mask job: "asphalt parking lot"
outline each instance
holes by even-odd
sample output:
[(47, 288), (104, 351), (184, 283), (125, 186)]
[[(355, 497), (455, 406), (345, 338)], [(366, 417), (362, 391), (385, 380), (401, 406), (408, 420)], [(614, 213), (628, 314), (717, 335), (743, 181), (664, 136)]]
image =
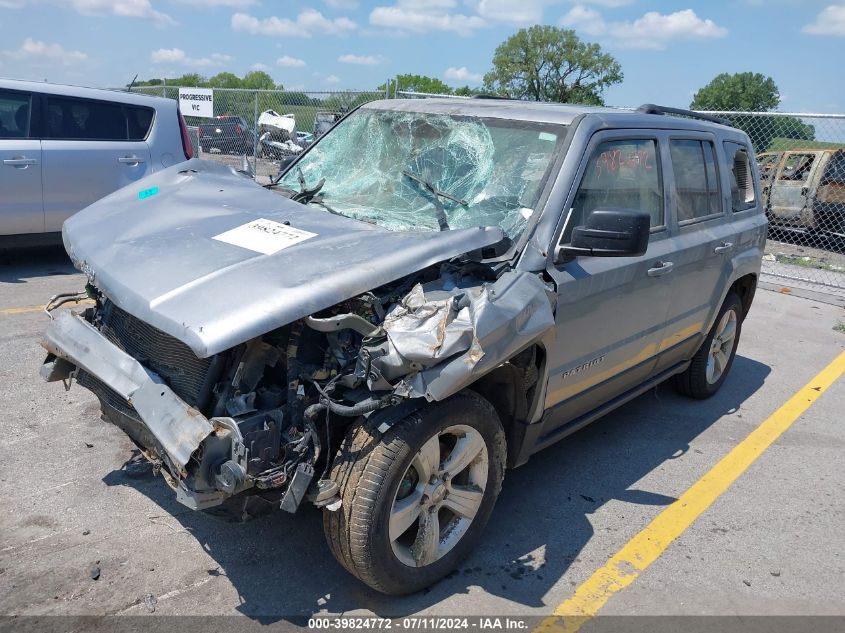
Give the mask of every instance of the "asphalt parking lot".
[[(482, 545), (458, 572), (427, 591), (400, 599), (376, 594), (341, 570), (324, 544), (319, 511), (309, 507), (292, 516), (280, 512), (245, 524), (223, 523), (180, 506), (165, 483), (147, 469), (125, 464), (133, 457), (130, 443), (118, 430), (100, 421), (95, 397), (82, 389), (42, 383), (37, 372), (44, 354), (37, 341), (47, 318), (38, 308), (54, 293), (81, 289), (84, 283), (58, 248), (4, 255), (0, 263), (0, 482), (4, 507), (0, 520), (0, 615), (87, 614), (240, 614), (270, 623), (318, 614), (545, 616), (557, 608), (629, 541), (845, 350), (845, 334), (833, 328), (845, 319), (843, 308), (769, 291), (760, 291), (744, 328), (733, 371), (719, 394), (709, 401), (689, 401), (662, 385), (509, 473)], [(845, 615), (845, 529), (845, 485), (843, 479), (845, 380), (839, 378), (707, 508), (629, 586), (608, 598), (601, 614)]]

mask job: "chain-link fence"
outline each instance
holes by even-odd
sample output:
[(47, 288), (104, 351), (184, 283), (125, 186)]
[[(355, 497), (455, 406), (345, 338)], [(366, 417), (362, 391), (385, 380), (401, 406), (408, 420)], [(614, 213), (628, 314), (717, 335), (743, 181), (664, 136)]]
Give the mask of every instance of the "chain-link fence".
[(845, 114), (711, 112), (729, 120), (733, 125), (746, 131), (753, 144), (760, 168), (762, 199), (770, 223), (763, 271), (766, 278), (781, 285), (812, 284), (812, 288), (845, 298)]
[[(709, 112), (725, 118), (748, 133), (761, 168), (763, 202), (770, 224), (763, 271), (771, 283), (808, 284), (845, 299), (845, 114)], [(245, 156), (260, 179), (276, 173), (279, 159), (299, 153), (329, 128), (344, 114), (359, 104), (385, 97), (385, 93), (377, 91), (303, 92), (265, 90), (214, 89), (213, 119), (185, 116), (200, 156), (239, 166)], [(139, 92), (179, 99), (179, 87), (157, 86), (134, 89)], [(391, 97), (412, 98), (456, 96), (394, 91)]]

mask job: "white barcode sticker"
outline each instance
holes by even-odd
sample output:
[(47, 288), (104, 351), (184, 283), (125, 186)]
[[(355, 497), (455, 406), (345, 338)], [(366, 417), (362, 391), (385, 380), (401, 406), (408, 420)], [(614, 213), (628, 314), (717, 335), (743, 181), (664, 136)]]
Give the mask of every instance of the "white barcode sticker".
[(267, 255), (273, 254), (288, 247), (316, 236), (317, 234), (267, 219), (261, 218), (214, 236), (213, 239)]

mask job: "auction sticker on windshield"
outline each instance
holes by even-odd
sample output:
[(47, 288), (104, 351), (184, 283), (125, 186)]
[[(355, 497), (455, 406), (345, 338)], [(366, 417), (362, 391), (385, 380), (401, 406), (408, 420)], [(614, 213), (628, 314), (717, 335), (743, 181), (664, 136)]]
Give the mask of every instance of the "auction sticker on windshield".
[(214, 236), (213, 239), (267, 255), (273, 254), (288, 247), (316, 236), (317, 234), (299, 229), (267, 219), (261, 218)]

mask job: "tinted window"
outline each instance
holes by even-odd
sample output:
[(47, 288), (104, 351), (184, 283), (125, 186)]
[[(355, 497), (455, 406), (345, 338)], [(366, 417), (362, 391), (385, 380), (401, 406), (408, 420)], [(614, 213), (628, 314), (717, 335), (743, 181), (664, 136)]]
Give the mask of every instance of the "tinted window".
[(755, 195), (749, 160), (748, 148), (742, 144), (731, 142), (725, 142), (724, 147), (727, 163), (730, 168), (731, 180), (731, 198), (733, 211), (741, 211), (753, 207), (755, 203)]
[(31, 115), (31, 96), (12, 92), (0, 91), (0, 138), (8, 139), (17, 138), (25, 138), (29, 136), (29, 131)]
[(78, 99), (72, 99), (57, 97), (47, 97), (47, 138), (81, 140), (127, 140), (127, 121), (120, 104)]
[(598, 208), (624, 208), (641, 210), (650, 213), (652, 227), (664, 225), (663, 192), (656, 149), (656, 141), (651, 139), (609, 140), (599, 145), (590, 157), (580, 186), (574, 200), (570, 227), (582, 225), (591, 212)]
[(722, 212), (719, 191), (714, 148), (711, 142), (695, 140), (670, 140), (670, 152), (677, 191), (678, 213), (679, 222), (702, 218)]
[(152, 125), (154, 110), (149, 108), (130, 106), (124, 106), (128, 125), (128, 140), (139, 141), (145, 140)]

